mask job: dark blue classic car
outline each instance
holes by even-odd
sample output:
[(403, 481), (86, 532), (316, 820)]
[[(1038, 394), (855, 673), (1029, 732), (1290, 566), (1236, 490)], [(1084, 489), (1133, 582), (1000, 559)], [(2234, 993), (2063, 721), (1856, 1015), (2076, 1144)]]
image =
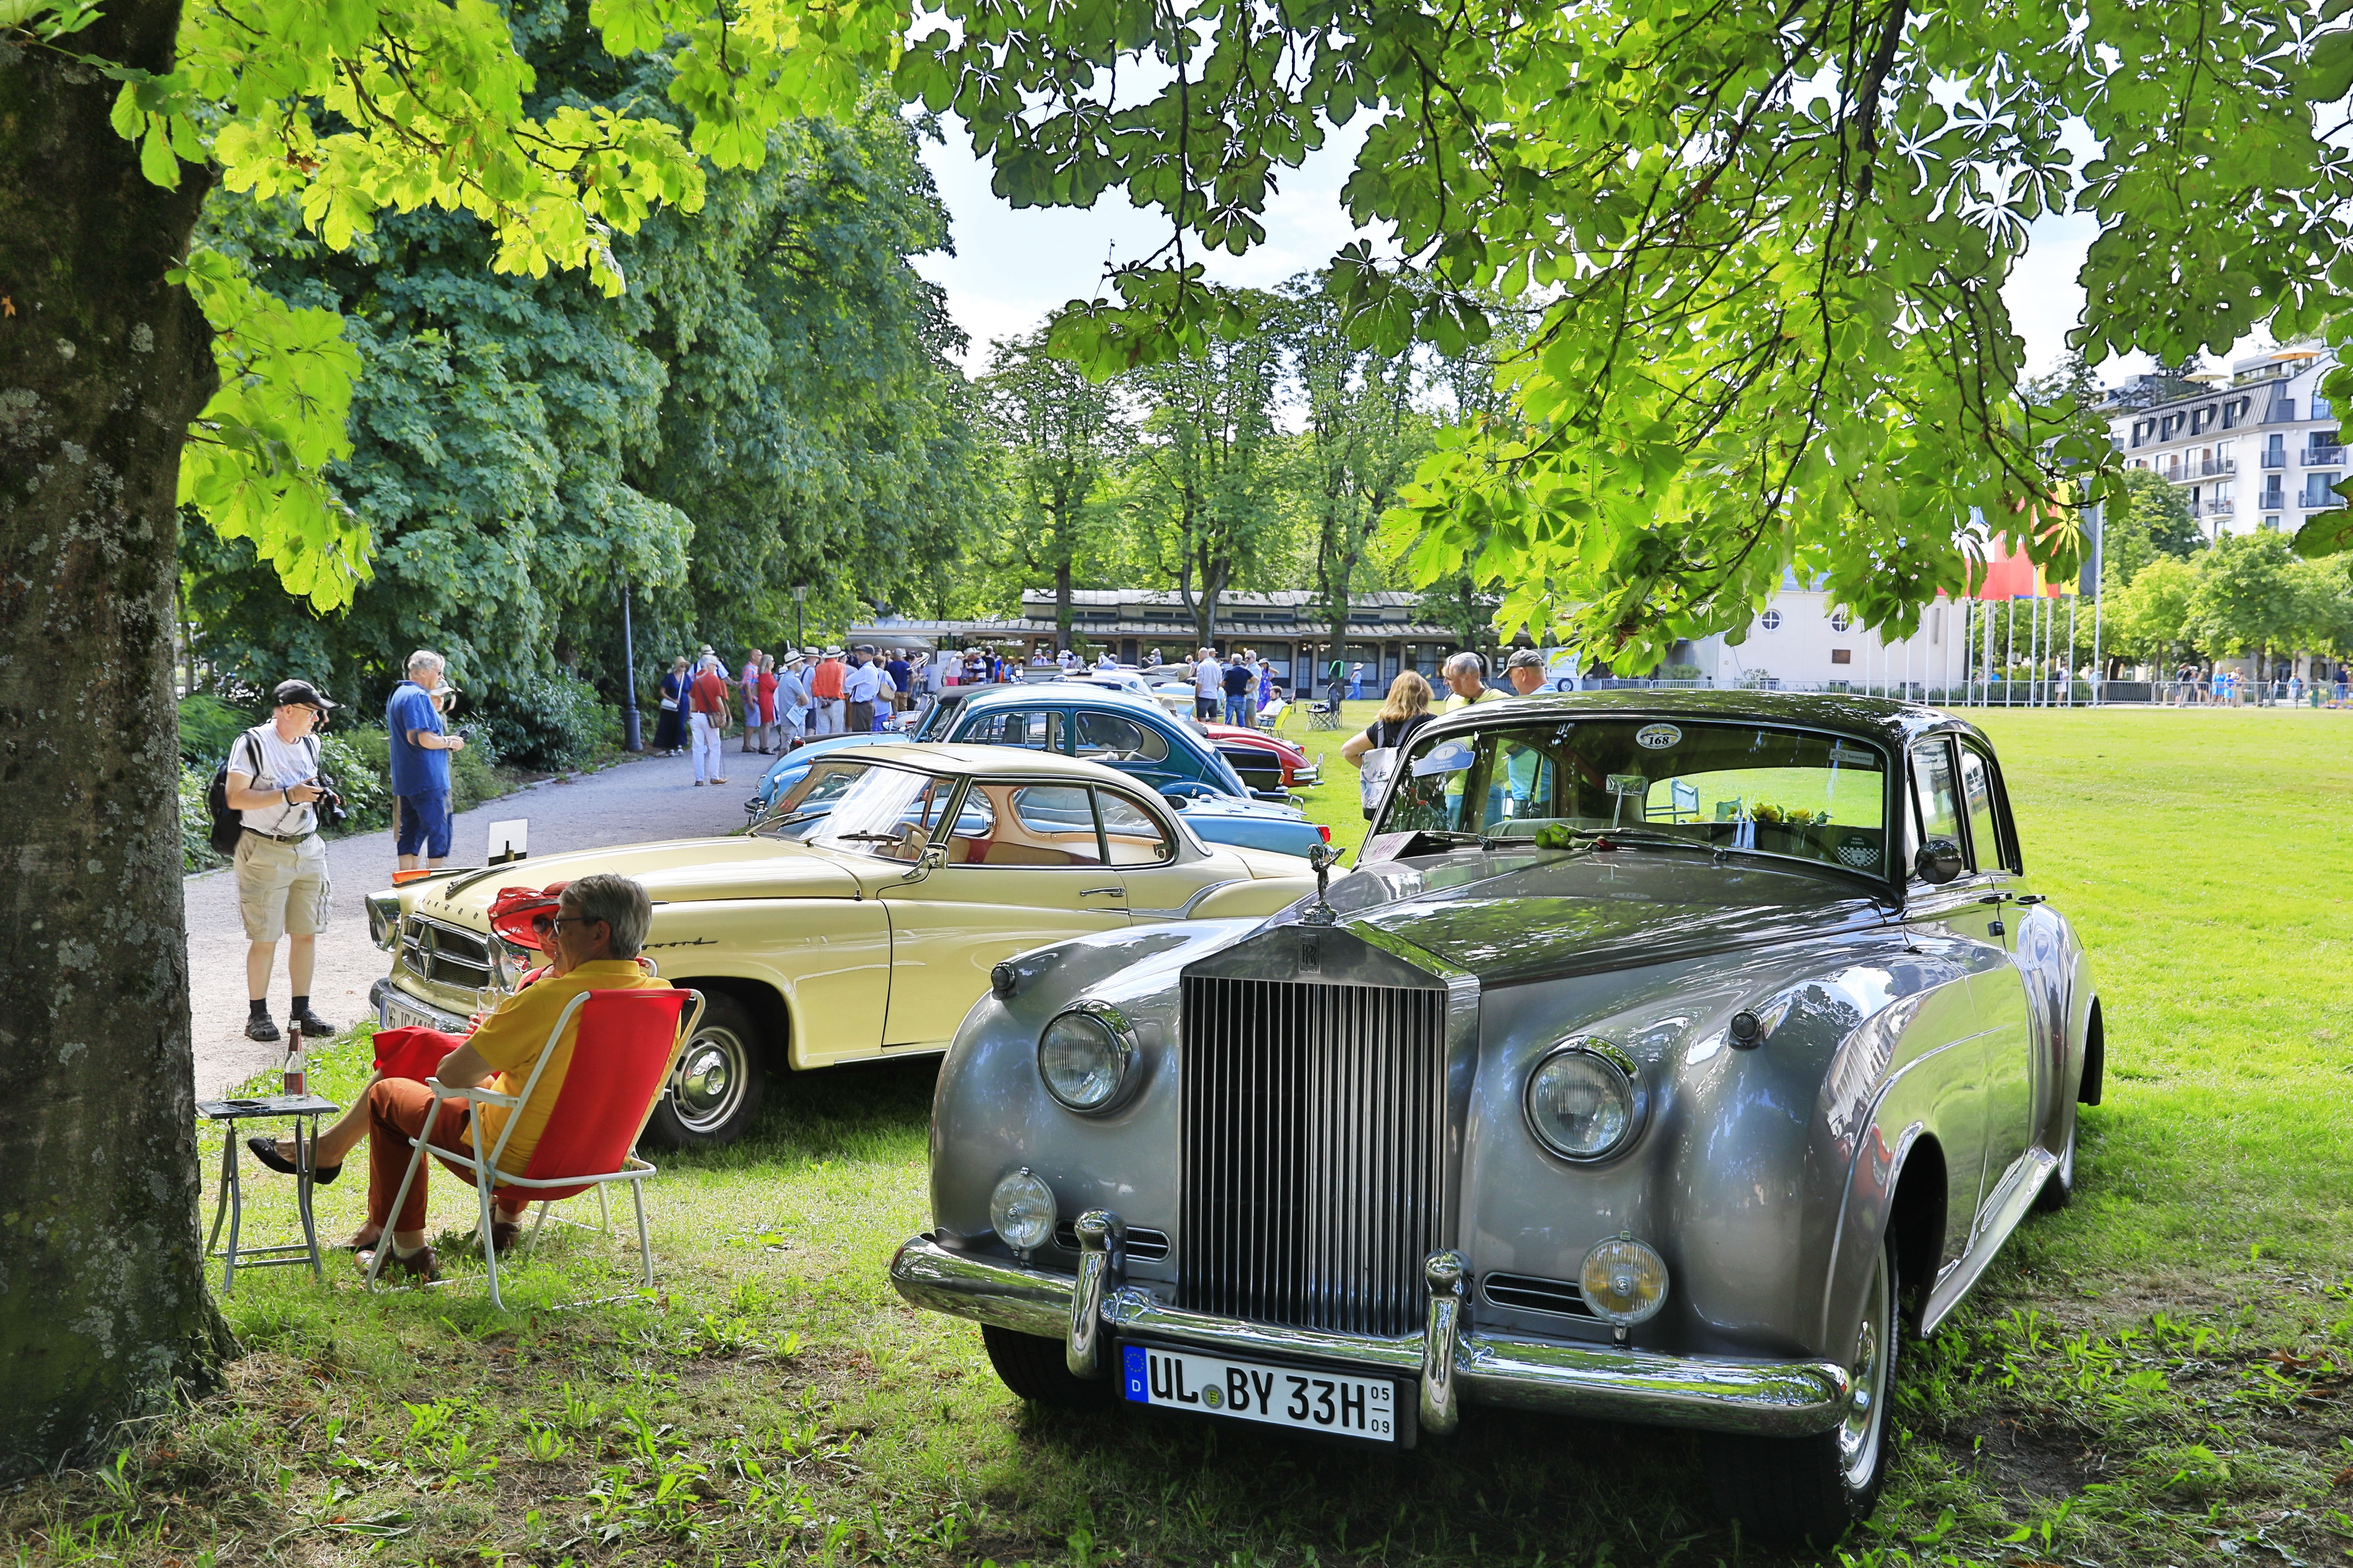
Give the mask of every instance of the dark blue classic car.
[(1174, 785), (1196, 785), (1246, 800), (1254, 794), (1230, 763), (1206, 738), (1149, 700), (1111, 688), (1067, 681), (947, 689), (925, 714), (917, 730), (908, 733), (832, 737), (818, 740), (772, 764), (754, 796), (754, 809), (764, 806), (807, 762), (832, 748), (903, 741), (1013, 745), (1098, 762), (1128, 773), (1158, 794)]

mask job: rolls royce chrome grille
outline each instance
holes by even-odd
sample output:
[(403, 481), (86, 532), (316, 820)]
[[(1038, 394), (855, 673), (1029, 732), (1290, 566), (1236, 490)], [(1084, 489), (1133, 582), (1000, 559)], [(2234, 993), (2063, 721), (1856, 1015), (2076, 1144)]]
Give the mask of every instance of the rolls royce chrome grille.
[(402, 925), (399, 942), (399, 963), (427, 982), (473, 990), (490, 987), (493, 970), (484, 939), (456, 927), (412, 914)]
[(1444, 1244), (1445, 994), (1437, 990), (1191, 976), (1183, 981), (1183, 1169), (1179, 1299), (1190, 1310), (1286, 1325), (1387, 1337), (1416, 1331), (1424, 1308), (1423, 1259)]

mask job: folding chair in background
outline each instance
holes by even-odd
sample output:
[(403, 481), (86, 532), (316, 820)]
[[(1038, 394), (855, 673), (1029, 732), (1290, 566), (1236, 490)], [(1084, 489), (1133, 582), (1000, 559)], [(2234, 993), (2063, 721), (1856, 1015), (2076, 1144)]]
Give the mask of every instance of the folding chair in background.
[[(491, 1151), (430, 1151), (454, 1173), (473, 1179), (478, 1195), (480, 1232), (492, 1303), (503, 1310), (494, 1226), (494, 1198), (519, 1191), (538, 1200), (541, 1211), (523, 1248), (533, 1250), (553, 1205), (596, 1187), (603, 1204), (606, 1185), (628, 1182), (635, 1208), (645, 1284), (653, 1284), (653, 1264), (643, 1205), (642, 1182), (658, 1169), (634, 1153), (635, 1143), (703, 1012), (703, 996), (691, 989), (595, 990), (572, 998), (557, 1019), (521, 1094), (509, 1096), (483, 1088), (456, 1089), (427, 1080), (435, 1100), (420, 1134), (409, 1141), (415, 1152), (390, 1212), (396, 1215), (413, 1183), (418, 1181), (443, 1097), (464, 1098), (471, 1109), (486, 1103), (508, 1107), (509, 1116)], [(554, 1047), (575, 1016), (580, 1023), (574, 1053), (532, 1156), (522, 1171), (511, 1173), (501, 1163), (508, 1142), (533, 1099)], [(373, 1289), (387, 1247), (380, 1245), (371, 1259), (366, 1283)]]

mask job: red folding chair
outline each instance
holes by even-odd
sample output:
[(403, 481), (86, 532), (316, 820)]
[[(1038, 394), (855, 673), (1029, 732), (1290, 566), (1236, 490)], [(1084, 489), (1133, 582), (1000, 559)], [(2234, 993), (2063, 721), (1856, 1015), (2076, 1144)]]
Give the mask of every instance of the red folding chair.
[[(524, 1247), (533, 1248), (553, 1205), (596, 1187), (603, 1203), (606, 1185), (628, 1182), (635, 1205), (645, 1284), (653, 1284), (653, 1265), (643, 1205), (641, 1183), (658, 1170), (634, 1153), (635, 1144), (704, 1009), (702, 994), (688, 989), (592, 990), (572, 999), (558, 1017), (522, 1092), (509, 1097), (484, 1088), (454, 1089), (428, 1079), (435, 1100), (420, 1134), (409, 1141), (415, 1152), (390, 1212), (396, 1215), (421, 1170), (444, 1096), (510, 1108), (497, 1143), (487, 1152), (431, 1150), (454, 1173), (472, 1179), (477, 1189), (480, 1231), (493, 1304), (504, 1309), (494, 1235), (494, 1198), (519, 1191), (540, 1201), (540, 1215)], [(536, 1092), (553, 1050), (575, 1016), (580, 1023), (574, 1054), (539, 1139), (523, 1170), (511, 1173), (501, 1163), (508, 1142)], [(366, 1284), (373, 1289), (388, 1246), (379, 1246), (371, 1259)]]

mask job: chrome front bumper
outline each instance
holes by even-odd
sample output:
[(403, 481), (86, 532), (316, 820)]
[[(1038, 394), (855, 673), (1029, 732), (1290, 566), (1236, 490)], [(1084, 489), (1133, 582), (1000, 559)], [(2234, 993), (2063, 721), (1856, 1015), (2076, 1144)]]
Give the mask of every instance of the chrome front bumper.
[[(896, 1289), (913, 1305), (1067, 1343), (1074, 1370), (1097, 1363), (1099, 1327), (1116, 1338), (1149, 1339), (1231, 1354), (1330, 1360), (1377, 1368), (1421, 1381), (1422, 1426), (1441, 1432), (1454, 1424), (1457, 1402), (1683, 1427), (1795, 1436), (1830, 1429), (1843, 1418), (1849, 1393), (1848, 1373), (1835, 1363), (1669, 1356), (1615, 1347), (1517, 1339), (1474, 1331), (1464, 1324), (1464, 1298), (1444, 1283), (1461, 1261), (1447, 1253), (1433, 1258), (1431, 1319), (1423, 1335), (1382, 1339), (1259, 1323), (1180, 1310), (1139, 1287), (1117, 1282), (1115, 1263), (1090, 1246), (1076, 1278), (948, 1248), (926, 1233), (903, 1244), (890, 1270)], [(1101, 1300), (1095, 1312), (1073, 1310), (1082, 1292)]]

